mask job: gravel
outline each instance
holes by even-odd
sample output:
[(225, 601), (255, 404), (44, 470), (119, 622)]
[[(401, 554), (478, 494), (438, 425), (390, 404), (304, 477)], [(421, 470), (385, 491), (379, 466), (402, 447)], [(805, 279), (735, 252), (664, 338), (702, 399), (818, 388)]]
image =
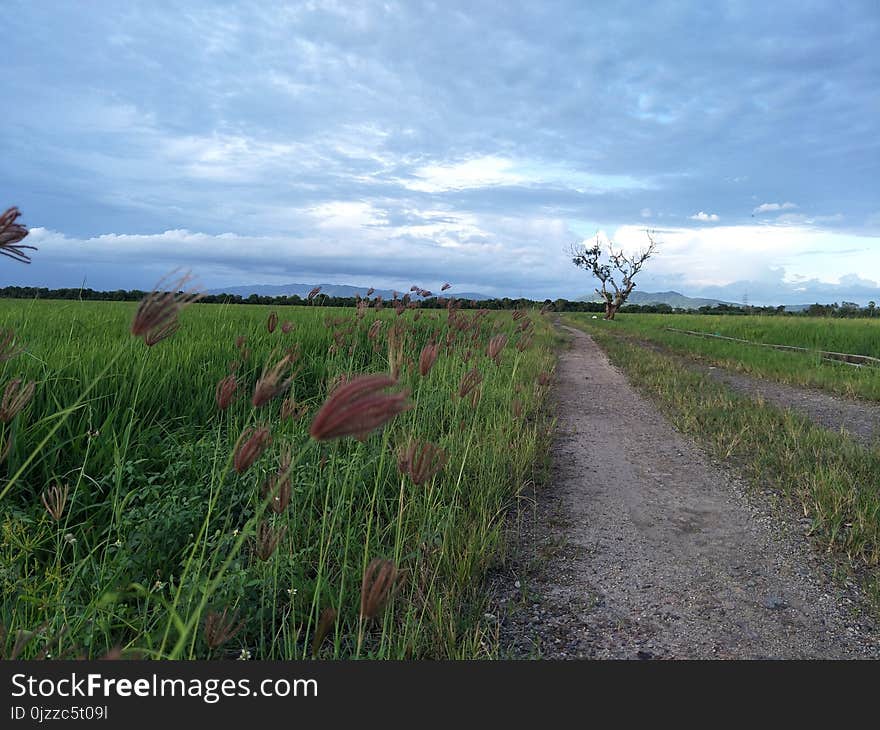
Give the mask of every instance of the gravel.
[(649, 401), (640, 396), (587, 335), (570, 329), (573, 340), (558, 366), (556, 392), (558, 422), (550, 482), (534, 494), (525, 494), (510, 526), (511, 558), (492, 575), (491, 623), (497, 624), (504, 657), (659, 659), (714, 658), (877, 658), (880, 654), (880, 636), (857, 585), (834, 578), (835, 565), (811, 547), (802, 522), (785, 510), (774, 493), (751, 490), (672, 427)]

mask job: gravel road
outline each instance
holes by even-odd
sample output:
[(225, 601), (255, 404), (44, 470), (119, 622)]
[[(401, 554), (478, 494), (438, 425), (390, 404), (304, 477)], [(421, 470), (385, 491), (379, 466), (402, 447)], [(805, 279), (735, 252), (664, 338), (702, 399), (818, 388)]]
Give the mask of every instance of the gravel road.
[(812, 548), (796, 515), (785, 519), (772, 494), (749, 493), (737, 478), (710, 460), (692, 441), (676, 432), (652, 404), (636, 392), (595, 343), (581, 331), (566, 328), (573, 340), (559, 360), (556, 391), (558, 422), (551, 477), (513, 527), (514, 557), (494, 575), (494, 617), (499, 623), (503, 652), (510, 657), (586, 658), (877, 658), (880, 654), (877, 626), (861, 608), (863, 602), (857, 586), (829, 576), (832, 566)]

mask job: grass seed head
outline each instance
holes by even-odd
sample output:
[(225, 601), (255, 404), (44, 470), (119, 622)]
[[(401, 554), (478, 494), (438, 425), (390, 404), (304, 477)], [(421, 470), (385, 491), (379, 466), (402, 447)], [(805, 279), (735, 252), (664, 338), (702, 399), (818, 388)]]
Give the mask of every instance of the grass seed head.
[(386, 603), (393, 589), (399, 573), (393, 562), (376, 558), (369, 563), (363, 574), (361, 590), (361, 600), (360, 615), (362, 619), (367, 620), (376, 618)]
[(291, 462), (291, 457), (289, 452), (285, 452), (281, 459), (279, 468), (276, 474), (264, 483), (262, 493), (263, 498), (268, 501), (270, 509), (277, 514), (283, 513), (289, 505), (291, 494), (290, 468)]
[(446, 464), (448, 457), (445, 451), (430, 442), (421, 442), (412, 440), (398, 452), (398, 467), (401, 473), (407, 475), (415, 485), (420, 485), (431, 480)]
[(337, 617), (337, 611), (331, 607), (326, 607), (321, 614), (314, 635), (311, 648), (313, 658), (317, 656), (325, 639), (335, 624)]
[(34, 393), (36, 382), (31, 382), (24, 385), (21, 379), (17, 378), (8, 383), (5, 387), (0, 405), (0, 420), (4, 423), (8, 423), (19, 413), (25, 408), (30, 401)]
[(63, 486), (57, 483), (42, 493), (41, 500), (47, 512), (56, 522), (60, 522), (60, 520), (63, 515), (67, 501), (69, 488), (67, 484)]
[(215, 649), (227, 643), (237, 635), (244, 626), (244, 621), (238, 621), (238, 611), (230, 615), (227, 607), (221, 612), (209, 611), (206, 616), (204, 626), (204, 636), (206, 643), (210, 649)]
[(422, 377), (426, 377), (434, 365), (439, 354), (440, 346), (437, 344), (428, 344), (423, 347), (420, 353), (419, 360), (419, 372)]
[(270, 334), (274, 332), (278, 324), (278, 316), (276, 312), (272, 311), (268, 316), (266, 325), (267, 329)]
[(465, 373), (460, 382), (458, 393), (459, 397), (463, 399), (467, 397), (483, 380), (482, 376), (476, 368), (474, 368)]
[(27, 264), (31, 262), (30, 256), (24, 250), (37, 250), (35, 246), (25, 245), (20, 243), (29, 233), (28, 229), (17, 221), (21, 214), (17, 207), (10, 207), (0, 217), (0, 253), (17, 261)]
[(270, 368), (268, 362), (264, 367), (262, 373), (255, 386), (251, 400), (253, 407), (261, 407), (286, 390), (292, 382), (297, 373), (290, 375), (287, 379), (283, 379), (284, 372), (291, 366), (291, 359), (289, 355), (285, 355), (282, 359)]
[(22, 352), (22, 349), (14, 346), (15, 335), (13, 329), (2, 329), (0, 332), (0, 363), (7, 361), (15, 357)]
[(256, 544), (256, 552), (259, 559), (265, 562), (273, 555), (279, 543), (284, 537), (287, 531), (287, 526), (273, 527), (270, 523), (263, 521), (260, 525), (257, 531)]
[(271, 441), (271, 436), (268, 427), (248, 427), (243, 431), (238, 440), (233, 459), (234, 469), (240, 474), (247, 470), (262, 454)]
[(489, 341), (487, 351), (488, 356), (498, 365), (500, 362), (501, 353), (507, 344), (508, 338), (506, 334), (500, 334), (495, 336)]
[(227, 409), (234, 399), (238, 388), (238, 382), (235, 374), (230, 374), (219, 381), (215, 389), (215, 400), (217, 407), (221, 410)]
[(132, 322), (130, 331), (133, 336), (143, 338), (149, 347), (164, 339), (173, 335), (177, 328), (178, 317), (183, 308), (202, 297), (195, 288), (185, 289), (192, 278), (188, 272), (169, 282), (170, 274), (159, 281), (153, 291), (147, 294), (139, 304)]
[(310, 436), (319, 441), (351, 436), (363, 441), (371, 431), (384, 425), (400, 413), (411, 408), (411, 404), (407, 401), (408, 391), (388, 393), (382, 392), (396, 384), (396, 380), (384, 374), (358, 376), (339, 386), (332, 392), (316, 415), (310, 427)]

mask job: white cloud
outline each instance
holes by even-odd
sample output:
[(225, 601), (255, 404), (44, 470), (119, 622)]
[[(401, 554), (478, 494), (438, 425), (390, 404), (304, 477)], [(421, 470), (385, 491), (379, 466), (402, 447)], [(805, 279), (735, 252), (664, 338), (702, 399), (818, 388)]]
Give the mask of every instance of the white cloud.
[(794, 203), (790, 202), (778, 203), (772, 202), (774, 203), (764, 203), (756, 207), (753, 211), (754, 214), (779, 211), (793, 209), (799, 207)]
[(691, 218), (689, 219), (704, 222), (716, 222), (720, 220), (719, 216), (716, 214), (708, 214), (702, 211), (701, 211), (689, 217)]
[(650, 218), (654, 215), (653, 214), (652, 210), (649, 208), (643, 208), (640, 212), (640, 216), (643, 218)]

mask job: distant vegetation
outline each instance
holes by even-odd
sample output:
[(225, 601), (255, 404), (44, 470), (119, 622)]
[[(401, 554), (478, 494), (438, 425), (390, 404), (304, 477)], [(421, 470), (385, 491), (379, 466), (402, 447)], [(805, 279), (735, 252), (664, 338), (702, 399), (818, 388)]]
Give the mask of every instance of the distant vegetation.
[[(626, 304), (619, 311), (635, 313), (731, 315), (764, 315), (826, 317), (880, 317), (880, 310), (873, 301), (863, 308), (855, 303), (845, 301), (840, 303), (822, 304), (817, 303), (795, 309), (782, 306), (750, 306), (722, 303), (712, 306), (705, 305), (694, 308), (677, 307), (664, 303)], [(89, 288), (57, 288), (7, 286), (0, 288), (0, 299), (34, 299), (100, 301), (140, 301), (146, 292), (139, 290), (100, 291)], [(456, 299), (456, 306), (462, 309), (474, 309), (505, 310), (548, 307), (558, 312), (576, 312), (605, 313), (605, 302), (570, 300), (563, 298), (538, 300), (504, 297), (478, 300)], [(205, 294), (199, 302), (211, 304), (245, 304), (275, 306), (297, 306), (310, 304), (308, 298), (297, 296), (264, 296), (253, 294), (245, 298), (238, 294)], [(354, 297), (334, 297), (321, 294), (320, 304), (339, 308), (356, 306), (358, 299)], [(418, 302), (420, 307), (432, 309), (446, 308), (449, 299), (442, 296), (432, 296)], [(392, 305), (394, 300), (386, 300), (387, 304)]]

